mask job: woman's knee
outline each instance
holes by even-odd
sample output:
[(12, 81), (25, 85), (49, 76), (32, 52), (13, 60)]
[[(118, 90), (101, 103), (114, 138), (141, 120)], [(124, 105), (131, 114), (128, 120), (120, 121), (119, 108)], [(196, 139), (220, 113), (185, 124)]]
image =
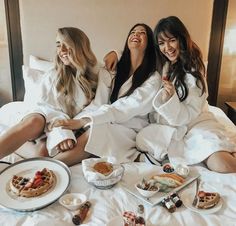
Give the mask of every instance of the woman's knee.
[(46, 122), (44, 117), (42, 115), (38, 114), (32, 114), (23, 119), (21, 123), (24, 128), (29, 129), (31, 130), (29, 131), (35, 132), (37, 134), (41, 132), (43, 132), (45, 125)]
[(205, 162), (208, 168), (213, 171), (221, 173), (231, 173), (236, 172), (236, 158), (229, 152), (223, 151), (219, 151), (214, 153), (210, 156), (208, 158)]
[(148, 139), (148, 133), (146, 128), (142, 128), (144, 129), (140, 130), (136, 136), (136, 144), (137, 148), (141, 150), (146, 149), (146, 143)]

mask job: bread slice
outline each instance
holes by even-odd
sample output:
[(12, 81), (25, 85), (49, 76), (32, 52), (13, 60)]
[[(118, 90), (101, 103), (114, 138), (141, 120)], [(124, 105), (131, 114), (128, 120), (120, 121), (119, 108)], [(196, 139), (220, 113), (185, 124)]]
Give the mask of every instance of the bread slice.
[(111, 163), (107, 162), (97, 162), (93, 167), (93, 168), (95, 171), (104, 175), (107, 176), (113, 172), (113, 165)]
[(220, 197), (219, 193), (215, 192), (209, 192), (199, 191), (198, 194), (197, 198), (196, 207), (200, 209), (207, 209), (212, 208), (216, 205), (217, 205), (220, 199)]
[(185, 180), (180, 176), (176, 174), (172, 173), (167, 173), (169, 174), (162, 174), (153, 176), (152, 179), (156, 180), (159, 183), (167, 185), (169, 187), (170, 187), (174, 188), (182, 185), (183, 184)]

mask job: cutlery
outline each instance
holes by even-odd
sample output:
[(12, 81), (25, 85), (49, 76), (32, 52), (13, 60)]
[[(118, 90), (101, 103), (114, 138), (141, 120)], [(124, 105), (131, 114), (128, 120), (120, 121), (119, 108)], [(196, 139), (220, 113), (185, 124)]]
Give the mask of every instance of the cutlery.
[(192, 206), (196, 206), (198, 198), (198, 194), (200, 183), (200, 178), (197, 178), (196, 181), (196, 191), (195, 196), (192, 203)]

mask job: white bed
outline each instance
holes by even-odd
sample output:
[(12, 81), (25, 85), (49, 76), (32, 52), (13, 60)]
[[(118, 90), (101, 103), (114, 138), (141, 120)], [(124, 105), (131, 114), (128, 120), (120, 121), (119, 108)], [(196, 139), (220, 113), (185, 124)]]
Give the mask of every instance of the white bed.
[[(209, 214), (199, 213), (194, 212), (183, 206), (177, 209), (177, 211), (171, 214), (166, 209), (159, 205), (153, 206), (138, 198), (127, 191), (122, 184), (123, 183), (131, 187), (130, 190), (133, 190), (134, 183), (144, 176), (155, 171), (161, 170), (161, 167), (152, 165), (145, 163), (130, 163), (125, 165), (125, 173), (121, 182), (111, 189), (107, 190), (100, 190), (87, 183), (83, 176), (81, 164), (76, 165), (70, 168), (72, 175), (71, 184), (67, 192), (83, 192), (92, 203), (92, 208), (83, 225), (94, 226), (121, 226), (120, 220), (123, 212), (127, 210), (134, 211), (139, 203), (145, 205), (145, 218), (149, 221), (148, 225), (168, 225), (179, 226), (188, 225), (215, 226), (224, 224), (231, 226), (235, 225), (236, 219), (236, 174), (221, 174), (209, 171), (203, 166), (199, 165), (191, 167), (191, 170), (196, 170), (200, 175), (203, 183), (221, 194), (223, 205), (217, 212)], [(73, 212), (66, 209), (57, 201), (44, 209), (31, 212), (17, 212), (0, 206), (0, 212), (1, 226), (30, 226), (35, 225), (39, 226), (47, 224), (51, 226), (60, 226), (73, 225), (71, 220)], [(28, 104), (23, 102), (12, 102), (0, 109), (0, 127), (2, 132), (7, 128), (7, 124), (14, 124), (17, 114), (20, 115)], [(13, 163), (26, 158), (32, 157), (37, 145), (31, 143), (27, 143), (18, 150), (17, 153), (6, 157), (2, 160)], [(225, 124), (229, 131), (235, 132), (236, 128), (230, 120), (226, 116), (223, 111), (215, 107), (210, 107), (211, 110), (221, 122)], [(191, 191), (194, 195), (195, 185), (195, 181), (179, 192), (181, 198), (185, 199), (186, 191)]]
[[(208, 47), (208, 36), (211, 22), (210, 18), (213, 1), (195, 1), (195, 5), (190, 1), (178, 1), (179, 10), (172, 2), (167, 6), (165, 1), (150, 1), (148, 5), (143, 1), (128, 2), (124, 0), (118, 2), (123, 4), (127, 9), (133, 9), (130, 13), (117, 7), (117, 3), (108, 0), (104, 1), (98, 6), (95, 1), (80, 1), (76, 0), (70, 1), (60, 0), (57, 5), (51, 0), (38, 1), (28, 0), (20, 0), (20, 5), (22, 36), (25, 66), (23, 68), (26, 92), (25, 97), (25, 102), (12, 102), (0, 108), (0, 134), (17, 121), (25, 110), (34, 102), (34, 98), (37, 94), (37, 85), (44, 71), (53, 65), (49, 62), (43, 61), (31, 55), (29, 63), (27, 61), (30, 54), (34, 54), (45, 59), (51, 59), (54, 51), (54, 41), (56, 29), (63, 26), (81, 26), (91, 38), (97, 57), (101, 60), (105, 53), (111, 48), (119, 49), (127, 30), (140, 18), (147, 23), (154, 26), (158, 18), (156, 9), (161, 9), (159, 18), (169, 14), (182, 16), (188, 21), (192, 14), (191, 10), (185, 10), (185, 14), (181, 13), (183, 8), (193, 9), (200, 8), (201, 15), (191, 27), (196, 28), (200, 23), (202, 32), (199, 38), (202, 42), (202, 46)], [(70, 168), (72, 173), (71, 184), (67, 192), (83, 192), (92, 203), (92, 208), (83, 225), (92, 226), (121, 226), (120, 217), (124, 211), (135, 211), (138, 204), (144, 204), (145, 210), (145, 217), (148, 222), (147, 226), (200, 226), (217, 226), (226, 225), (231, 226), (236, 225), (236, 174), (222, 174), (211, 172), (201, 165), (193, 166), (191, 170), (195, 170), (200, 174), (202, 182), (210, 186), (221, 194), (223, 205), (217, 212), (210, 214), (200, 214), (192, 211), (183, 206), (179, 208), (172, 214), (159, 205), (152, 206), (131, 194), (119, 183), (109, 190), (100, 190), (87, 183), (83, 176), (81, 163)], [(0, 226), (65, 226), (73, 225), (71, 220), (73, 212), (66, 209), (57, 201), (47, 207), (33, 212), (18, 212), (0, 206)], [(160, 167), (144, 163), (124, 163), (125, 173), (121, 182), (129, 184), (156, 170), (161, 170)], [(28, 142), (12, 154), (1, 160), (13, 163), (23, 159), (33, 157), (38, 144)], [(210, 109), (216, 116), (230, 131), (235, 132), (236, 128), (220, 108), (210, 107)], [(97, 14), (87, 13), (87, 9), (94, 7), (95, 3)], [(188, 189), (195, 189), (195, 182), (182, 190), (183, 194)], [(110, 20), (107, 13), (110, 9), (112, 16), (121, 15)], [(104, 36), (96, 35), (100, 33), (111, 39), (104, 42)], [(114, 26), (116, 30), (112, 33), (109, 29)], [(105, 23), (104, 30), (100, 23)], [(83, 5), (86, 10), (80, 10)], [(146, 11), (142, 8), (146, 5)], [(198, 34), (198, 30), (192, 29)], [(99, 20), (98, 15), (103, 19)], [(87, 24), (91, 21), (90, 26)]]

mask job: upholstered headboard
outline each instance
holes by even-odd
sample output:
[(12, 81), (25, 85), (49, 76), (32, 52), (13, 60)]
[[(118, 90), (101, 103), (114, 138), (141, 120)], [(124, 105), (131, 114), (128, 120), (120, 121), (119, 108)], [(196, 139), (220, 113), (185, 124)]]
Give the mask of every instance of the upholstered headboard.
[(50, 60), (54, 57), (55, 43), (55, 37), (57, 29), (64, 26), (74, 26), (82, 29), (89, 37), (94, 51), (99, 60), (101, 61), (105, 53), (111, 49), (122, 49), (129, 29), (137, 22), (143, 22), (149, 24), (153, 29), (159, 19), (166, 16), (175, 15), (181, 18), (188, 28), (194, 39), (203, 51), (204, 59), (207, 60), (213, 4), (213, 0), (208, 1), (202, 0), (172, 0), (170, 1), (156, 0), (80, 0), (26, 0), (20, 0), (20, 11), (22, 38), (24, 60), (24, 64), (28, 64), (29, 55), (33, 55), (45, 59)]

